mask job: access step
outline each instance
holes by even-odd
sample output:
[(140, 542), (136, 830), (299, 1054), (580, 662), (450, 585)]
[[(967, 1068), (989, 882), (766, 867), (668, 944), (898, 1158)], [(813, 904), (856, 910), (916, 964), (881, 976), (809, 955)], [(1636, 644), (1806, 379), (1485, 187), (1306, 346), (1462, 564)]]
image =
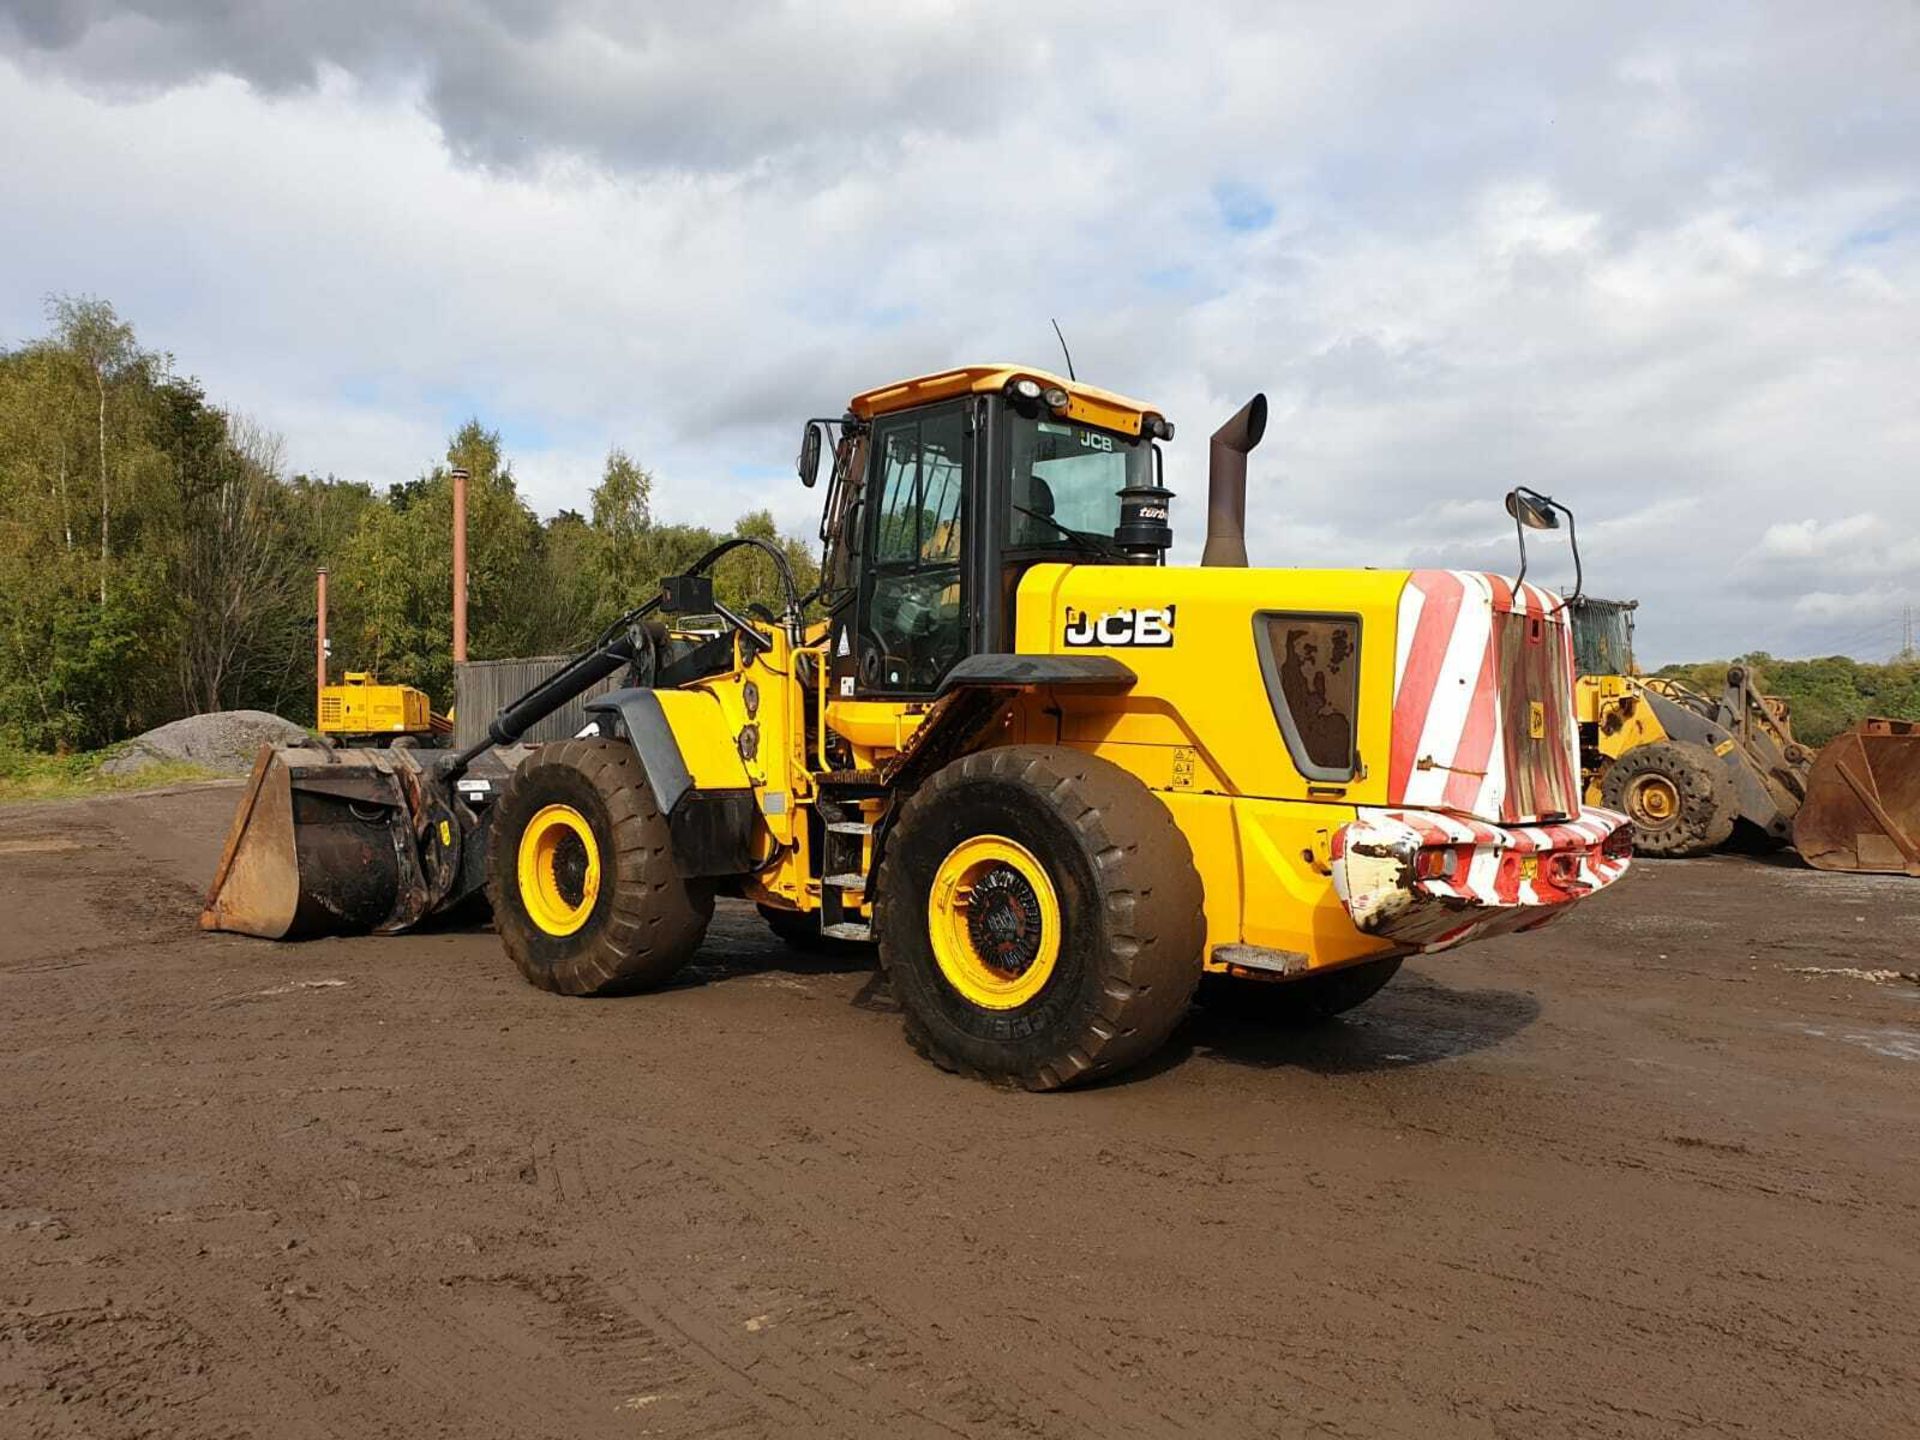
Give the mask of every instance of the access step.
[(867, 923), (856, 921), (844, 921), (837, 923), (823, 926), (821, 933), (828, 938), (845, 941), (865, 942), (871, 940), (871, 928)]
[(875, 768), (820, 772), (815, 776), (816, 783), (822, 791), (832, 791), (845, 798), (877, 798), (888, 793), (889, 787), (881, 772)]

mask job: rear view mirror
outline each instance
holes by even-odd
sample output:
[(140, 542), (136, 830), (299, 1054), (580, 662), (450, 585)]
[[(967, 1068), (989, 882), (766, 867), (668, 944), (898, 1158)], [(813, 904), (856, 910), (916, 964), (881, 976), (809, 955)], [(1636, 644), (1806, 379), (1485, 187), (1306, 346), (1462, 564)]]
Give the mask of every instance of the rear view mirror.
[(1565, 517), (1570, 549), (1575, 571), (1575, 583), (1567, 603), (1577, 601), (1583, 593), (1583, 577), (1573, 513), (1568, 507), (1537, 491), (1521, 486), (1509, 491), (1505, 498), (1505, 509), (1515, 520), (1520, 553), (1520, 566), (1515, 583), (1525, 580), (1528, 562), (1525, 539), (1526, 530), (1557, 530), (1561, 528), (1561, 516)]
[(1507, 512), (1521, 525), (1536, 530), (1559, 529), (1559, 520), (1555, 504), (1551, 499), (1521, 486), (1508, 492), (1505, 498)]
[(809, 422), (806, 427), (797, 467), (800, 480), (805, 487), (812, 488), (817, 483), (823, 447), (823, 427), (817, 422)]

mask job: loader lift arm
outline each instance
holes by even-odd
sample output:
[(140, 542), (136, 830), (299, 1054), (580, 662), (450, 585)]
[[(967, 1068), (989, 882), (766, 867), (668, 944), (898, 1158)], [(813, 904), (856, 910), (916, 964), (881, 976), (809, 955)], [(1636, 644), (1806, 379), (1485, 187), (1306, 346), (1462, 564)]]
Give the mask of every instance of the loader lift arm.
[[(456, 754), (416, 750), (348, 751), (305, 746), (261, 750), (205, 900), (200, 926), (277, 939), (332, 932), (400, 933), (467, 900), (486, 887), (484, 859), (490, 816), (458, 783), (486, 752), (519, 742), (534, 725), (622, 668), (633, 667), (648, 686), (676, 686), (732, 666), (737, 634), (762, 647), (770, 642), (752, 623), (713, 598), (707, 568), (742, 546), (760, 549), (773, 559), (785, 592), (786, 610), (779, 623), (797, 638), (803, 603), (784, 552), (758, 537), (735, 537), (708, 551), (682, 575), (667, 578), (658, 594), (621, 616), (560, 670), (503, 707), (490, 723), (484, 740)], [(730, 632), (674, 656), (665, 626), (647, 619), (657, 611), (720, 614)]]
[(497, 746), (515, 744), (536, 724), (622, 668), (657, 656), (665, 632), (654, 633), (648, 646), (637, 644), (636, 629), (647, 616), (663, 607), (670, 613), (709, 613), (721, 615), (733, 630), (759, 649), (768, 643), (749, 621), (717, 600), (705, 572), (727, 554), (743, 547), (756, 548), (773, 558), (788, 604), (780, 621), (797, 647), (804, 603), (785, 552), (758, 536), (735, 537), (711, 549), (682, 574), (664, 579), (660, 592), (611, 623), (598, 639), (561, 669), (502, 708), (490, 723), (485, 739), (454, 756), (447, 780), (456, 780), (480, 755)]

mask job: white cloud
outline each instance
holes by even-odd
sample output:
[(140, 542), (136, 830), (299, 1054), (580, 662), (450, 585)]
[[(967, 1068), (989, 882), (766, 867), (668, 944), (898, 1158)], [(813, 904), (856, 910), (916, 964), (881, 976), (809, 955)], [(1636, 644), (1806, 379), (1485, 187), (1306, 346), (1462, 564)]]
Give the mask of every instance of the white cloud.
[(1881, 619), (1903, 603), (1909, 592), (1890, 585), (1882, 585), (1854, 591), (1810, 591), (1797, 596), (1793, 602), (1793, 613), (1798, 617), (1815, 622), (1830, 623), (1837, 622), (1869, 631), (1890, 630), (1892, 626)]
[(1753, 553), (1757, 560), (1838, 560), (1857, 553), (1862, 545), (1878, 540), (1885, 535), (1888, 526), (1879, 516), (1862, 513), (1826, 522), (1814, 519), (1777, 523), (1767, 527)]
[[(1055, 358), (1047, 316), (1060, 316), (1085, 377), (1156, 400), (1182, 425), (1169, 459), (1182, 557), (1198, 554), (1206, 432), (1258, 387), (1274, 404), (1267, 443), (1253, 458), (1252, 550), (1272, 563), (1512, 563), (1512, 531), (1497, 497), (1517, 482), (1551, 492), (1578, 510), (1589, 589), (1639, 598), (1648, 659), (1829, 650), (1849, 635), (1842, 611), (1920, 600), (1920, 410), (1920, 99), (1909, 74), (1920, 26), (1911, 7), (1481, 5), (1350, 10), (1233, 2), (1169, 13), (1149, 4), (637, 7), (594, 0), (338, 5), (0, 1), (0, 111), (15, 142), (0, 153), (0, 337), (35, 334), (46, 291), (98, 292), (228, 401), (287, 433), (296, 466), (385, 482), (418, 472), (467, 413), (504, 428), (527, 490), (544, 510), (580, 504), (610, 442), (656, 468), (664, 510), (716, 522), (763, 503), (799, 528), (818, 499), (786, 479), (800, 422), (873, 383), (971, 358)], [(1539, 578), (1571, 581), (1564, 544), (1531, 547)]]

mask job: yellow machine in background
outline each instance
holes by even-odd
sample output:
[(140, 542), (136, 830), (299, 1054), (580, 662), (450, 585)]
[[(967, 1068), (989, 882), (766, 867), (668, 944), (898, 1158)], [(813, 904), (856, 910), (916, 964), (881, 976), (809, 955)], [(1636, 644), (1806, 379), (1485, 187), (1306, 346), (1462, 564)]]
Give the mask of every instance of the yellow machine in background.
[(340, 684), (329, 684), (321, 689), (317, 729), (324, 735), (346, 744), (386, 744), (401, 736), (425, 741), (452, 733), (450, 718), (436, 714), (426, 693), (408, 685), (378, 683), (370, 673), (348, 671)]
[[(1538, 587), (1472, 571), (1248, 569), (1244, 540), (1246, 457), (1265, 429), (1266, 401), (1258, 396), (1211, 436), (1208, 541), (1200, 567), (1174, 567), (1161, 450), (1175, 428), (1156, 408), (1030, 367), (977, 364), (870, 390), (804, 431), (799, 476), (813, 486), (829, 453), (821, 586), (802, 595), (781, 548), (744, 536), (719, 545), (489, 722), (486, 740), (456, 752), (286, 749), (261, 756), (209, 894), (204, 926), (277, 937), (343, 929), (403, 930), (484, 890), (504, 949), (532, 984), (570, 995), (662, 986), (701, 946), (718, 894), (752, 900), (775, 932), (799, 945), (872, 946), (918, 1050), (948, 1069), (1046, 1090), (1118, 1072), (1156, 1050), (1206, 977), (1235, 1002), (1323, 1018), (1365, 1002), (1407, 957), (1548, 923), (1616, 879), (1630, 862), (1624, 818), (1581, 806), (1571, 640), (1563, 607)], [(775, 565), (786, 598), (779, 615), (730, 610), (710, 568), (745, 546)], [(584, 702), (592, 733), (528, 748), (530, 727), (624, 671), (625, 685)]]
[(1769, 842), (1786, 843), (1806, 792), (1811, 755), (1793, 739), (1787, 702), (1759, 692), (1745, 666), (1729, 666), (1723, 691), (1714, 698), (1674, 680), (1638, 674), (1633, 655), (1633, 613), (1639, 603), (1580, 596), (1571, 600), (1577, 675), (1575, 687), (1587, 800), (1625, 813), (1633, 823), (1635, 850), (1648, 855), (1677, 858), (1703, 854), (1727, 841), (1741, 822)]

